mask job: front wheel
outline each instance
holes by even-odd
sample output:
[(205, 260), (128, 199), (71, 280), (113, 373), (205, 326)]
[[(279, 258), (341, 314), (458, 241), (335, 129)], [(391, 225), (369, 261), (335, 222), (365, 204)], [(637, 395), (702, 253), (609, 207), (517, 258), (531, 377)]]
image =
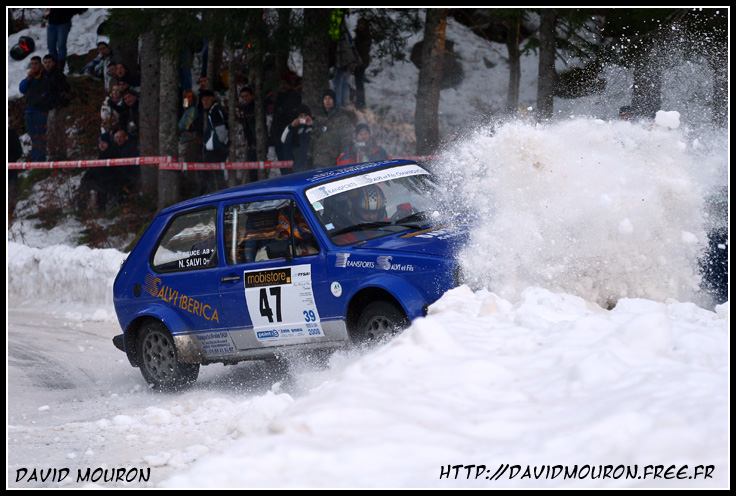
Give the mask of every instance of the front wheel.
[(401, 308), (394, 304), (386, 301), (379, 300), (370, 303), (365, 307), (361, 313), (356, 326), (351, 333), (351, 337), (354, 343), (359, 344), (367, 344), (376, 343), (387, 340), (409, 326), (410, 322)]
[(199, 364), (188, 364), (179, 362), (176, 348), (172, 336), (168, 330), (161, 322), (149, 321), (141, 329), (137, 340), (138, 362), (142, 374), (152, 388), (158, 390), (178, 390), (188, 386), (196, 381), (199, 371)]

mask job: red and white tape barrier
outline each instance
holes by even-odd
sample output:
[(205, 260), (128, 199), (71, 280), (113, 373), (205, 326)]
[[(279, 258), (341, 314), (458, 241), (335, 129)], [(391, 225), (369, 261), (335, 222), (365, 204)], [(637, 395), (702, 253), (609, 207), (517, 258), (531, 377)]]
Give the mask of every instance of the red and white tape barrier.
[[(205, 171), (263, 169), (277, 169), (292, 168), (293, 161), (263, 161), (241, 162), (199, 163), (178, 162), (176, 157), (168, 156), (160, 156), (158, 157), (144, 157), (98, 160), (55, 161), (47, 162), (8, 162), (8, 169), (52, 169), (75, 168), (102, 167), (141, 165), (157, 165), (160, 170)], [(433, 160), (437, 156), (396, 156), (389, 159), (401, 159), (412, 160), (421, 162)]]

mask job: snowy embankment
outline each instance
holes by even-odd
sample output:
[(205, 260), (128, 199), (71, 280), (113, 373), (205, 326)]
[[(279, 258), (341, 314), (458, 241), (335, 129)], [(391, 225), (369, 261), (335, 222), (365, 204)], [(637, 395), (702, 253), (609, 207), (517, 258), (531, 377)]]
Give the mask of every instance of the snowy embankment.
[[(430, 311), (390, 344), (360, 358), (304, 397), (285, 402), (283, 394), (267, 395), (242, 404), (244, 409), (269, 407), (270, 415), (254, 430), (252, 415), (244, 413), (228, 419), (234, 426), (234, 442), (222, 453), (211, 452), (186, 471), (163, 484), (168, 487), (614, 487), (720, 487), (729, 481), (727, 438), (728, 428), (728, 358), (726, 349), (728, 305), (720, 306), (717, 315), (688, 303), (667, 305), (645, 300), (623, 299), (613, 311), (605, 311), (574, 296), (554, 294), (539, 288), (528, 288), (515, 305), (485, 290), (474, 292), (463, 286), (446, 294)], [(643, 478), (646, 465), (689, 467), (713, 465), (713, 478), (704, 481)], [(544, 467), (580, 467), (581, 474), (592, 467), (594, 476), (570, 478), (544, 476)], [(600, 477), (604, 467), (639, 469), (637, 478)], [(490, 479), (503, 464), (522, 467), (512, 479), (512, 469), (497, 479)], [(474, 464), (473, 468), (462, 467), (457, 478), (447, 465)], [(530, 466), (542, 474), (539, 478), (521, 476)]]
[(57, 245), (39, 249), (8, 241), (7, 246), (7, 296), (35, 303), (44, 302), (49, 304), (70, 303), (105, 307), (108, 311), (112, 311), (112, 287), (114, 279), (126, 255), (114, 249), (94, 249), (84, 246), (73, 247)]

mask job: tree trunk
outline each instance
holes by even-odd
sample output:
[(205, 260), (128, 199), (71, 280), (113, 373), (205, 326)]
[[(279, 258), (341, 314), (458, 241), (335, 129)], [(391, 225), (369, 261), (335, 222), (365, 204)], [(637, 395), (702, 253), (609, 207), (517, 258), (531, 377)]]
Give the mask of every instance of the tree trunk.
[(416, 145), (416, 152), (420, 155), (426, 155), (434, 153), (440, 142), (439, 133), (438, 111), (440, 96), (440, 86), (443, 75), (447, 13), (447, 7), (437, 9), (427, 9), (424, 39), (422, 46), (422, 64), (420, 69), (416, 102), (415, 121)]
[[(266, 91), (264, 85), (264, 77), (263, 73), (264, 65), (264, 53), (262, 44), (255, 44), (253, 49), (249, 52), (248, 60), (249, 74), (249, 80), (254, 93), (254, 110), (256, 118), (255, 124), (256, 142), (256, 156), (258, 161), (266, 161), (268, 157), (269, 142), (268, 131), (265, 115), (266, 115), (265, 109)], [(258, 170), (258, 180), (266, 179), (268, 173), (264, 170)], [(257, 28), (253, 31), (258, 32)]]
[(539, 31), (540, 42), (539, 69), (537, 104), (538, 109), (537, 118), (539, 121), (552, 118), (553, 113), (553, 102), (554, 88), (556, 79), (555, 62), (555, 39), (556, 17), (554, 9), (543, 9)]
[(215, 82), (216, 78), (219, 77), (220, 69), (220, 65), (222, 58), (223, 43), (222, 38), (218, 36), (208, 41), (208, 60), (206, 72), (207, 82), (206, 88), (214, 91), (216, 87)]
[(519, 99), (520, 73), (521, 75), (520, 64), (520, 39), (521, 13), (513, 15), (509, 20), (509, 27), (507, 44), (508, 54), (509, 76), (509, 84), (508, 88), (506, 110), (509, 115), (516, 115), (518, 111)]
[(322, 110), (322, 92), (329, 87), (329, 39), (328, 32), (331, 10), (320, 8), (306, 8), (304, 12), (304, 38), (302, 47), (303, 61), (302, 102), (309, 106), (314, 116)]
[[(162, 53), (161, 59), (160, 82), (160, 107), (159, 132), (160, 138), (159, 145), (161, 154), (176, 156), (178, 152), (178, 122), (177, 118), (178, 100), (178, 64), (176, 58)], [(181, 171), (173, 171), (159, 170), (158, 181), (158, 209), (164, 208), (180, 201), (180, 190), (179, 186)]]
[(279, 76), (289, 71), (288, 63), (290, 52), (290, 42), (289, 44), (290, 34), (291, 9), (287, 8), (278, 8), (278, 19), (275, 37), (275, 67), (276, 75)]
[[(235, 76), (237, 69), (234, 44), (231, 40), (228, 40), (228, 77), (229, 81), (228, 90), (228, 127), (230, 131), (230, 144), (228, 160), (231, 162), (237, 161), (237, 145), (236, 147), (237, 121), (238, 89), (235, 80)], [(238, 184), (238, 176), (242, 176), (242, 171), (229, 170), (227, 179), (229, 188)]]
[[(141, 51), (141, 89), (139, 97), (140, 120), (139, 139), (139, 149), (141, 156), (157, 156), (159, 152), (159, 120), (160, 68), (160, 45), (155, 35), (150, 32), (142, 36)], [(153, 165), (141, 166), (140, 188), (144, 195), (151, 197), (155, 195), (157, 191), (158, 168)]]

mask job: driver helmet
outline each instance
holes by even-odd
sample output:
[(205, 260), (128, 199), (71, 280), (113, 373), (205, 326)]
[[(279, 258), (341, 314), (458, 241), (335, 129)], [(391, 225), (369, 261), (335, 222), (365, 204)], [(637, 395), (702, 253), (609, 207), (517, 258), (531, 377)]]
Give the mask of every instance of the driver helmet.
[[(291, 224), (289, 218), (289, 209), (282, 209), (279, 214), (278, 223), (279, 234), (278, 235), (279, 238), (286, 238), (290, 237), (291, 233)], [(295, 223), (293, 233), (295, 238), (303, 241), (304, 239), (303, 229), (300, 226), (298, 221)]]
[(355, 191), (351, 198), (351, 210), (354, 218), (360, 222), (374, 222), (386, 219), (386, 204), (385, 196), (381, 189), (374, 184), (370, 184)]

